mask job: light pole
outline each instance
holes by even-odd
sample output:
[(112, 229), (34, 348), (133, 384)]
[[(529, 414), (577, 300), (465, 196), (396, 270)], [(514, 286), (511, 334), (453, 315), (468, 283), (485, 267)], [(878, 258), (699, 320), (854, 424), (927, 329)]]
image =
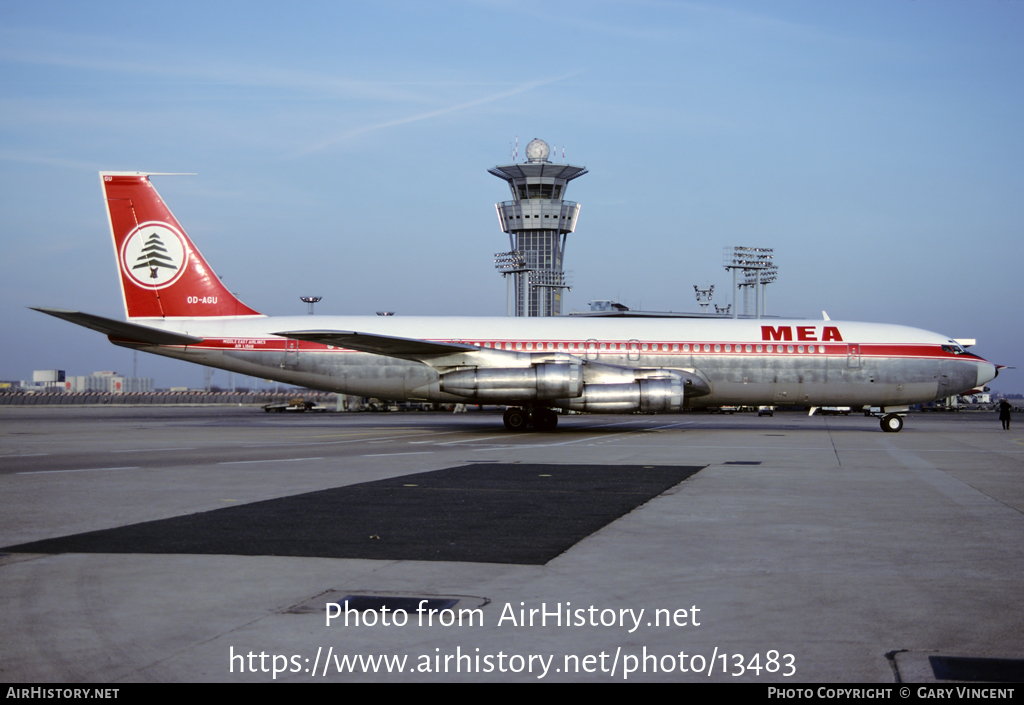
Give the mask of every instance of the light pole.
[[(732, 248), (726, 247), (724, 251), (724, 266), (727, 271), (732, 271), (733, 277), (733, 318), (738, 318), (738, 306), (736, 302), (736, 293), (740, 287), (753, 287), (755, 292), (755, 317), (760, 318), (763, 314), (763, 307), (757, 299), (764, 291), (758, 292), (764, 285), (776, 280), (778, 268), (773, 262), (774, 254), (773, 248), (760, 248), (736, 246)], [(744, 273), (744, 280), (742, 284), (738, 282), (738, 273), (741, 269)]]
[(712, 285), (707, 289), (700, 289), (697, 284), (693, 286), (696, 293), (696, 297), (698, 302), (701, 307), (701, 312), (706, 313), (712, 297), (714, 289), (714, 285)]
[(307, 311), (308, 315), (314, 315), (314, 304), (322, 300), (322, 297), (316, 296), (304, 296), (299, 299), (306, 303), (308, 307)]

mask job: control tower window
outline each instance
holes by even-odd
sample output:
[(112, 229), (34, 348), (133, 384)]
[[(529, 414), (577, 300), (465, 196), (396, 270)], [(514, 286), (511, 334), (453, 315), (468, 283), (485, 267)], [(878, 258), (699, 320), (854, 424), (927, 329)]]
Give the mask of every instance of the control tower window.
[(561, 186), (557, 186), (553, 184), (517, 184), (519, 200), (534, 199), (543, 199), (548, 200), (560, 198), (561, 192)]

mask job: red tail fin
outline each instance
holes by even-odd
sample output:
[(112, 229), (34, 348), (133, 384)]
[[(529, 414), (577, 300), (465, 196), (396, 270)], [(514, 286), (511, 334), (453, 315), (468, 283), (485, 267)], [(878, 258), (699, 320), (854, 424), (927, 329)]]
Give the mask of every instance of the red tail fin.
[(257, 316), (261, 314), (245, 305), (225, 288), (166, 206), (150, 182), (148, 173), (100, 172), (118, 264), (127, 318), (222, 317)]

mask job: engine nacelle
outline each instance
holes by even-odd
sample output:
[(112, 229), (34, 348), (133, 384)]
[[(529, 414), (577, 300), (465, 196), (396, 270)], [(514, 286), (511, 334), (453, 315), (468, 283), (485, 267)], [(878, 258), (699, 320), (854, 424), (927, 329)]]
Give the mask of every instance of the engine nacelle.
[(443, 392), (483, 401), (506, 402), (515, 402), (579, 397), (583, 392), (583, 376), (580, 364), (541, 363), (528, 368), (480, 368), (453, 371), (440, 375), (439, 388)]
[(666, 378), (642, 379), (634, 383), (622, 384), (587, 384), (579, 398), (556, 400), (555, 405), (567, 409), (603, 413), (626, 413), (635, 411), (650, 412), (672, 412), (682, 410), (684, 402), (683, 380), (677, 377)]

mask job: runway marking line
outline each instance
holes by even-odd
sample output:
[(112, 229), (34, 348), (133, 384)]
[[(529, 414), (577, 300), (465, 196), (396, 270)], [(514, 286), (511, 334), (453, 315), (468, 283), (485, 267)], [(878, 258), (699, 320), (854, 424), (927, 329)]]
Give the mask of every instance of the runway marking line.
[[(508, 434), (498, 436), (479, 438), (472, 438), (456, 441), (442, 442), (435, 444), (441, 446), (446, 446), (464, 443), (480, 442), (498, 438), (508, 439)], [(521, 434), (518, 438), (535, 434)], [(413, 444), (417, 442), (409, 442)]]
[[(382, 428), (380, 429), (370, 429), (359, 431), (354, 431), (349, 433), (337, 434), (318, 435), (300, 436), (301, 439), (326, 438), (338, 438), (361, 435), (367, 435), (373, 432), (379, 431), (383, 431), (387, 430)], [(422, 433), (418, 434), (406, 434), (409, 435), (425, 435)]]
[(20, 472), (15, 474), (22, 475), (44, 474), (63, 473), (69, 473), (88, 472), (112, 470), (122, 470), (139, 469), (139, 466), (126, 466), (122, 467), (90, 468), (82, 469), (60, 470), (34, 471)]
[(163, 451), (197, 450), (196, 447), (169, 447), (155, 448), (141, 448), (137, 449), (115, 450), (107, 451), (111, 453), (129, 453), (138, 452)]
[(217, 465), (242, 464), (260, 463), (279, 462), (294, 462), (305, 461), (322, 460), (322, 457), (306, 457), (302, 458), (280, 459), (264, 459), (240, 461), (226, 461), (218, 462)]
[[(310, 443), (300, 441), (270, 443), (252, 444), (242, 446), (249, 448), (282, 447), (287, 446), (316, 446), (337, 445), (364, 442), (378, 442), (406, 438), (412, 436), (421, 436), (425, 434), (404, 434), (404, 435), (373, 439), (372, 441), (368, 441), (364, 438), (341, 441), (318, 442)], [(351, 435), (366, 435), (364, 434), (348, 434)]]
[(399, 456), (408, 455), (429, 454), (433, 454), (433, 451), (420, 451), (418, 452), (406, 452), (400, 453), (378, 454), (372, 454), (364, 455), (361, 457), (382, 457)]

